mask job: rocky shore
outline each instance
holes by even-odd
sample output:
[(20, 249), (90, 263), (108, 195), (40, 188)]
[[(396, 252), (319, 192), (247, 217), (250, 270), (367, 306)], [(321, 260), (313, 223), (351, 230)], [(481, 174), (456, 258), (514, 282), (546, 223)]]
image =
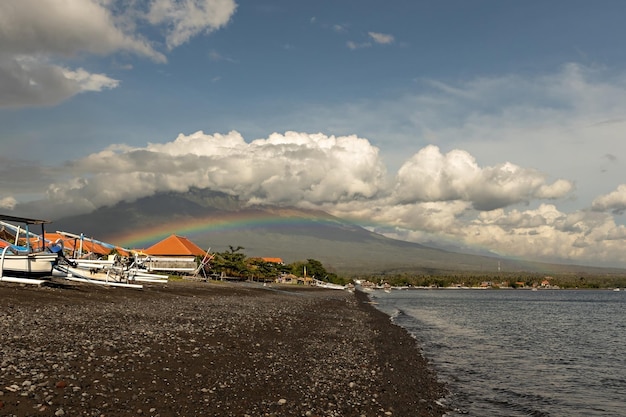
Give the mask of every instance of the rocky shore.
[(0, 415), (5, 416), (433, 416), (442, 416), (445, 411), (437, 400), (444, 395), (444, 388), (429, 369), (414, 340), (402, 329), (390, 323), (389, 317), (372, 307), (364, 294), (290, 286), (261, 287), (257, 285), (192, 282), (183, 281), (150, 286), (142, 290), (118, 289), (77, 284), (33, 287), (2, 283), (0, 289)]

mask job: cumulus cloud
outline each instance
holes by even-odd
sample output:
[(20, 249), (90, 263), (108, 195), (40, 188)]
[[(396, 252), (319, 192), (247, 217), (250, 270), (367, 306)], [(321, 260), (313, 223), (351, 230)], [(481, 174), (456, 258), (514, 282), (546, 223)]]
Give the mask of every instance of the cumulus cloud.
[(366, 140), (353, 136), (340, 137), (292, 132), (271, 134), (267, 139), (260, 139), (247, 143), (239, 133), (207, 135), (201, 131), (190, 135), (180, 135), (172, 142), (161, 144), (150, 144), (144, 148), (114, 147), (71, 163), (69, 169), (85, 180), (68, 184), (56, 184), (49, 189), (50, 198), (56, 201), (90, 201), (94, 207), (126, 199), (132, 199), (163, 190), (185, 191), (190, 187), (205, 187), (237, 195), (252, 202), (293, 205), (306, 201), (312, 204), (372, 198), (383, 189), (386, 171), (378, 155), (378, 150)]
[(16, 107), (53, 105), (82, 92), (95, 92), (118, 87), (120, 82), (105, 74), (90, 71), (84, 68), (71, 68), (68, 62), (81, 56), (90, 55), (105, 56), (122, 52), (147, 58), (159, 63), (166, 62), (166, 56), (136, 30), (145, 21), (157, 26), (167, 28), (166, 42), (170, 50), (202, 32), (208, 33), (226, 25), (235, 10), (234, 0), (188, 0), (183, 2), (160, 0), (150, 1), (148, 13), (135, 8), (141, 3), (91, 0), (5, 0), (0, 2), (0, 107)]
[(478, 210), (490, 210), (536, 199), (552, 199), (561, 198), (571, 191), (573, 185), (564, 179), (551, 184), (546, 184), (546, 176), (535, 170), (522, 168), (510, 163), (503, 163), (495, 166), (480, 168), (469, 152), (454, 150), (444, 155), (435, 145), (429, 145), (418, 152), (401, 167), (398, 173), (394, 193), (398, 202), (404, 204), (414, 202), (463, 200), (469, 202)]
[(275, 133), (264, 139), (258, 139), (248, 143), (239, 133), (209, 135), (199, 132), (189, 135), (179, 135), (175, 140), (165, 143), (152, 143), (143, 148), (115, 146), (68, 164), (71, 171), (84, 180), (65, 184), (55, 184), (49, 191), (52, 199), (68, 201), (85, 194), (95, 207), (147, 195), (159, 190), (185, 190), (191, 187), (209, 188), (234, 194), (257, 204), (316, 205), (339, 205), (362, 201), (387, 208), (403, 205), (402, 214), (391, 214), (399, 218), (424, 214), (423, 208), (434, 214), (437, 205), (423, 206), (416, 213), (415, 209), (420, 203), (461, 202), (456, 207), (470, 207), (476, 210), (491, 210), (534, 200), (563, 198), (572, 188), (565, 179), (548, 184), (544, 175), (536, 171), (505, 163), (490, 167), (480, 167), (469, 153), (457, 149), (443, 155), (436, 146), (427, 146), (412, 157), (402, 166), (395, 177), (389, 176), (376, 148), (368, 140), (354, 136), (333, 136), (295, 132)]
[(617, 189), (607, 194), (599, 196), (594, 200), (592, 204), (592, 208), (597, 211), (611, 211), (614, 213), (619, 214), (623, 213), (626, 209), (626, 184), (622, 184), (617, 187)]

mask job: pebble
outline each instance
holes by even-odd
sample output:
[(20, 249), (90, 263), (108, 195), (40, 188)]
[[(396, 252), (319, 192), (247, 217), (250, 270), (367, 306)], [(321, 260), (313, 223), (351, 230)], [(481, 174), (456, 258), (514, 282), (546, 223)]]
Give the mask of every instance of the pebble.
[[(6, 335), (0, 346), (0, 368), (4, 384), (0, 392), (2, 415), (30, 416), (33, 410), (55, 410), (54, 416), (77, 415), (106, 416), (113, 410), (127, 410), (132, 414), (156, 416), (214, 415), (265, 416), (278, 415), (335, 416), (368, 416), (385, 414), (431, 416), (442, 416), (441, 409), (425, 410), (432, 401), (420, 402), (423, 389), (408, 388), (407, 396), (422, 413), (400, 413), (394, 396), (379, 396), (380, 387), (391, 381), (383, 365), (387, 359), (379, 357), (379, 331), (371, 327), (372, 315), (350, 293), (339, 291), (299, 290), (290, 294), (279, 289), (250, 289), (239, 285), (170, 283), (166, 286), (147, 287), (143, 291), (85, 286), (51, 288), (7, 287), (0, 298), (0, 334)], [(17, 415), (17, 401), (32, 411), (28, 414)], [(411, 349), (407, 341), (400, 349)], [(417, 352), (409, 351), (407, 356), (417, 356)], [(394, 374), (402, 368), (394, 364)], [(409, 375), (416, 370), (405, 369)]]

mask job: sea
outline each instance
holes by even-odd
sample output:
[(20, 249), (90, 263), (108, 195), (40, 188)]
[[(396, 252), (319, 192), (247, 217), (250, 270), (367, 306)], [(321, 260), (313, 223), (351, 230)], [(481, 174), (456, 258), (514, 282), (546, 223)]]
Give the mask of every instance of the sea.
[(392, 321), (415, 337), (439, 378), (446, 384), (449, 394), (441, 400), (452, 409), (446, 416), (502, 417), (529, 416), (626, 416), (626, 291), (600, 290), (537, 290), (419, 289), (395, 290), (388, 292), (379, 290), (369, 293), (372, 301), (378, 309), (390, 315)]

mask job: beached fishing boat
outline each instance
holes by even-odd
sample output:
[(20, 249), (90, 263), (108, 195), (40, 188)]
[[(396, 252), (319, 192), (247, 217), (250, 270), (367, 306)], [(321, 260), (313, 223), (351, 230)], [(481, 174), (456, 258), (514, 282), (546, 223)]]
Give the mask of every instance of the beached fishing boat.
[[(62, 252), (62, 246), (54, 245), (46, 245), (43, 238), (44, 234), (44, 224), (49, 223), (45, 220), (27, 218), (4, 215), (0, 215), (0, 225), (5, 229), (11, 230), (15, 238), (14, 243), (4, 240), (0, 242), (1, 251), (0, 260), (0, 280), (10, 281), (14, 280), (22, 282), (22, 279), (36, 279), (44, 277), (48, 277), (52, 275), (53, 266), (58, 262), (59, 256), (59, 252)], [(29, 225), (41, 225), (42, 232), (38, 247), (31, 246), (31, 237), (39, 237), (34, 233), (30, 232)], [(25, 246), (18, 245), (22, 231), (25, 235)], [(24, 229), (8, 222), (18, 223), (25, 225)]]
[(83, 283), (141, 289), (143, 288), (143, 286), (134, 282), (134, 280), (129, 280), (125, 270), (117, 267), (106, 268), (101, 271), (97, 271), (93, 270), (89, 271), (83, 268), (77, 266), (65, 265), (57, 265), (54, 269), (54, 275), (72, 281), (83, 282)]
[(32, 277), (37, 278), (51, 276), (53, 267), (59, 258), (56, 253), (43, 252), (20, 254), (10, 253), (10, 247), (5, 247), (2, 252), (0, 264), (1, 276)]
[(315, 279), (314, 278), (312, 284), (318, 287), (329, 289), (333, 289), (344, 290), (346, 289), (346, 286), (332, 283), (319, 280)]

